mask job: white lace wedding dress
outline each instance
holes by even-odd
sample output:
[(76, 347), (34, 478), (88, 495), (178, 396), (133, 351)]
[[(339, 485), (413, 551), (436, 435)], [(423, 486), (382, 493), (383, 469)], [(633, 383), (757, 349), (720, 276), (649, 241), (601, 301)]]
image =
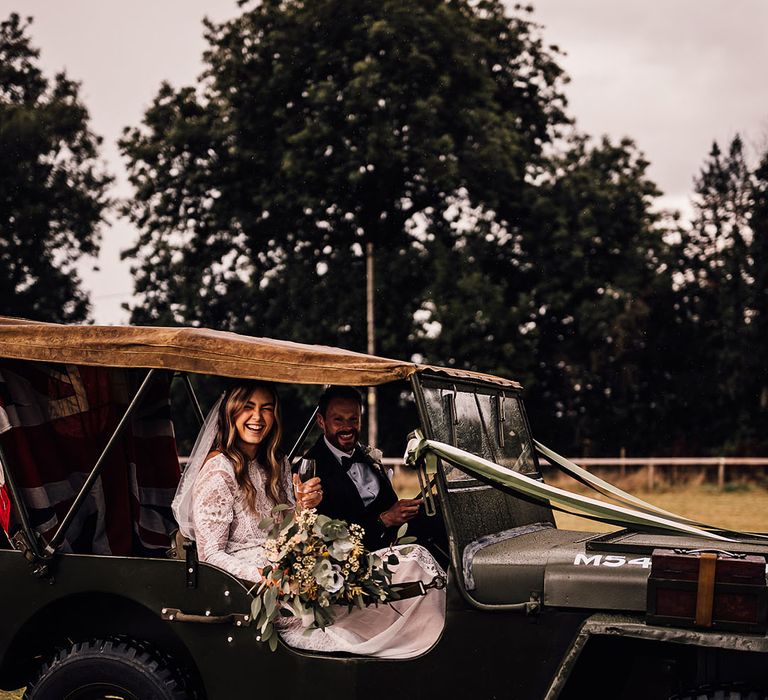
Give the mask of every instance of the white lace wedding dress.
[[(242, 579), (256, 583), (260, 578), (259, 569), (267, 564), (264, 548), (267, 533), (258, 527), (258, 523), (269, 515), (275, 503), (267, 494), (265, 473), (255, 460), (249, 464), (249, 474), (257, 493), (255, 514), (248, 508), (244, 497), (237, 484), (232, 464), (226, 456), (219, 454), (205, 463), (195, 480), (192, 495), (192, 515), (199, 559), (219, 567)], [(438, 639), (443, 628), (445, 611), (445, 591), (432, 589), (426, 595), (382, 605), (347, 611), (341, 607), (337, 612), (335, 623), (324, 630), (315, 630), (307, 635), (295, 617), (280, 618), (279, 633), (286, 644), (299, 649), (329, 652), (336, 651), (387, 658), (408, 658), (427, 651)], [(427, 583), (436, 575), (445, 575), (426, 549), (419, 546), (408, 545), (397, 549), (400, 562), (394, 569), (393, 582), (420, 581)], [(282, 477), (283, 489), (292, 503), (292, 486), (289, 466), (285, 460)]]

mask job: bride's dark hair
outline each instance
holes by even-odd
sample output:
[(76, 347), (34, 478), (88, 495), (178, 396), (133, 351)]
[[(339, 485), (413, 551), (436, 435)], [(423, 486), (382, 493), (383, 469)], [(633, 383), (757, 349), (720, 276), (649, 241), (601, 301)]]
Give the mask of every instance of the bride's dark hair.
[(280, 445), (282, 437), (282, 424), (279, 397), (275, 388), (270, 382), (248, 381), (239, 384), (229, 389), (219, 407), (218, 432), (214, 446), (232, 461), (237, 482), (244, 493), (248, 507), (255, 512), (256, 490), (248, 474), (249, 457), (241, 450), (237, 443), (237, 431), (235, 425), (235, 417), (244, 407), (255, 390), (263, 389), (271, 393), (274, 400), (274, 425), (259, 445), (256, 457), (267, 476), (267, 493), (276, 504), (283, 503), (287, 500), (281, 481), (282, 472)]

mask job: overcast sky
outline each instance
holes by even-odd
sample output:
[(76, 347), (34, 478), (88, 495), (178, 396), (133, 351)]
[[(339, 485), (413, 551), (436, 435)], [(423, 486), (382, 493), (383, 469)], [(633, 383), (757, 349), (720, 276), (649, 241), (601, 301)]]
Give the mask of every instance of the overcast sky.
[[(650, 175), (665, 193), (664, 204), (685, 207), (693, 179), (715, 138), (724, 143), (739, 131), (754, 148), (765, 149), (768, 142), (768, 91), (764, 78), (768, 60), (768, 0), (532, 0), (546, 43), (556, 44), (567, 53), (560, 62), (572, 79), (565, 91), (580, 130), (595, 136), (632, 137), (651, 162)], [(12, 11), (35, 17), (31, 32), (34, 44), (42, 50), (41, 64), (48, 76), (62, 69), (82, 84), (81, 96), (91, 112), (93, 130), (105, 138), (103, 154), (110, 171), (117, 176), (115, 196), (130, 196), (116, 142), (124, 126), (138, 124), (163, 79), (177, 86), (192, 83), (202, 70), (201, 55), (205, 47), (201, 22), (204, 15), (220, 21), (238, 14), (235, 0), (132, 0), (128, 2), (97, 0), (0, 0), (0, 13), (4, 18)], [(131, 245), (136, 232), (124, 221), (114, 221), (105, 234), (97, 272), (84, 268), (83, 278), (92, 295), (95, 320), (102, 324), (128, 321), (119, 306), (131, 298), (132, 284), (127, 265), (119, 261), (119, 251)]]

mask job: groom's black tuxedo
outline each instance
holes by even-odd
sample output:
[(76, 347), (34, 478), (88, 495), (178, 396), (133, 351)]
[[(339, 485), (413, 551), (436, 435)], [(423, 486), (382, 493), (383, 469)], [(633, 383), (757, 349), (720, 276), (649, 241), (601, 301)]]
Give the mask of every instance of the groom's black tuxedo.
[(340, 519), (361, 525), (365, 529), (364, 546), (368, 549), (373, 550), (389, 545), (395, 536), (398, 528), (386, 528), (379, 519), (380, 514), (387, 510), (397, 502), (398, 498), (384, 470), (367, 457), (362, 457), (359, 448), (355, 451), (355, 460), (367, 463), (379, 482), (380, 487), (378, 496), (366, 507), (354, 483), (349, 477), (346, 470), (328, 448), (322, 435), (305, 456), (316, 459), (317, 475), (321, 479), (323, 498), (316, 510), (334, 519)]

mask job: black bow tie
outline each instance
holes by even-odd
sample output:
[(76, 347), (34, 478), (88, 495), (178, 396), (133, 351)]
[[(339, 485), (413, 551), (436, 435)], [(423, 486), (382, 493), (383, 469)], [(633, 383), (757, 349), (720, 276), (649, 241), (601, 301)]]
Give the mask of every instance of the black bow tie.
[(347, 472), (353, 464), (365, 461), (362, 451), (356, 448), (351, 456), (341, 456), (341, 465)]

